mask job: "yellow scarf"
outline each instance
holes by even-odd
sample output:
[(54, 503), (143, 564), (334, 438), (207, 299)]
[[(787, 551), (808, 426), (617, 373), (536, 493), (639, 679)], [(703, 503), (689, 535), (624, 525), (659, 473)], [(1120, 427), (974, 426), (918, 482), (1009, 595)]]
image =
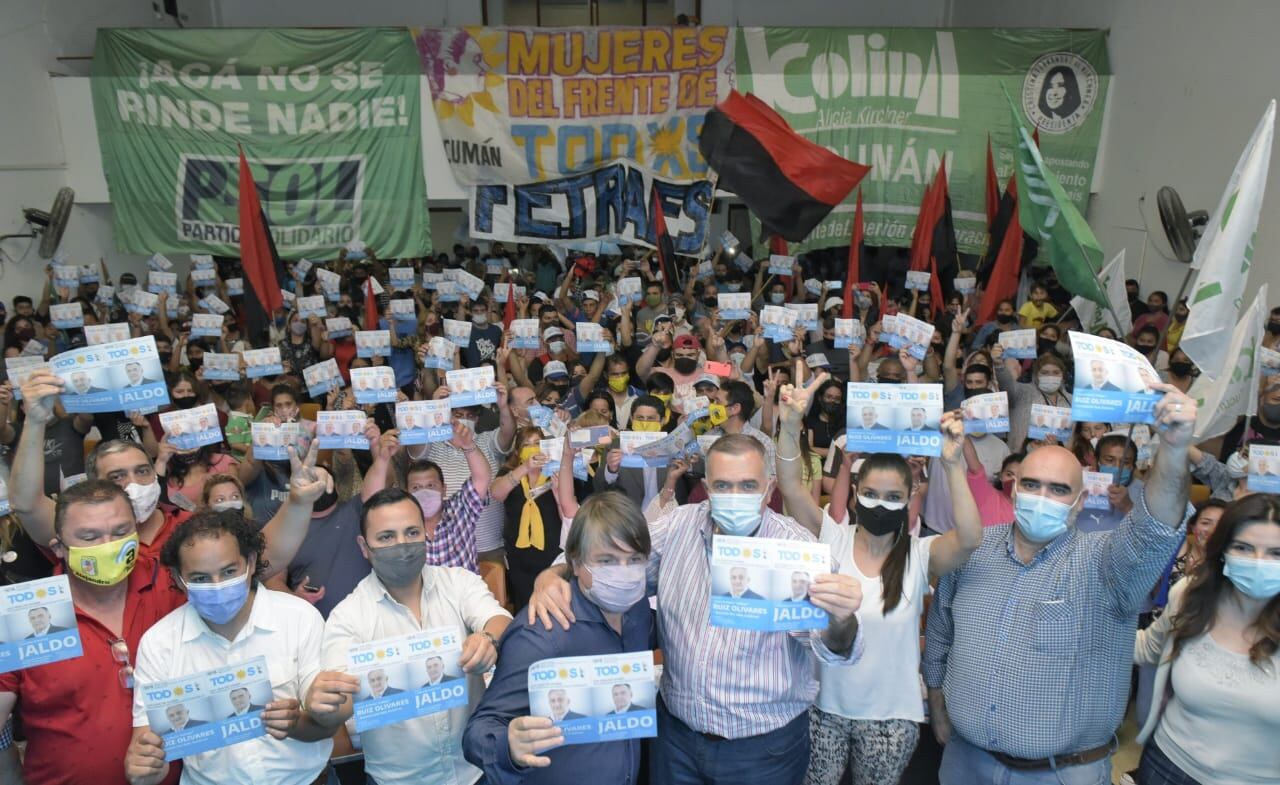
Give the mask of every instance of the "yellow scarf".
[[(545, 550), (545, 535), (544, 526), (540, 510), (533, 494), (527, 477), (522, 477), (520, 482), (525, 498), (525, 502), (522, 508), (516, 547), (521, 549), (532, 547), (540, 551)], [(539, 475), (534, 487), (542, 484), (547, 479)]]

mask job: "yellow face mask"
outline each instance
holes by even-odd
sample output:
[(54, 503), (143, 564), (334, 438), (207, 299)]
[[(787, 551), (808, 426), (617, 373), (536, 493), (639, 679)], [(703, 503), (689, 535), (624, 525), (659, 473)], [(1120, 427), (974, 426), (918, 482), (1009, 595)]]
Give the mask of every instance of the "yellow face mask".
[(540, 453), (540, 447), (534, 443), (523, 447), (520, 452), (520, 459), (521, 463), (525, 463), (532, 457)]
[(632, 431), (643, 432), (657, 432), (661, 430), (662, 425), (660, 422), (646, 421), (633, 421), (632, 426)]
[(709, 406), (708, 418), (712, 426), (717, 426), (727, 421), (728, 416), (726, 408), (723, 404), (714, 403)]
[(67, 546), (67, 561), (70, 571), (85, 582), (103, 586), (110, 586), (118, 584), (129, 576), (134, 566), (139, 548), (139, 539), (136, 533), (126, 537), (92, 546), (84, 547)]
[(626, 391), (628, 387), (630, 378), (628, 373), (616, 376), (612, 376), (608, 378), (607, 383), (610, 390), (616, 393), (622, 393)]
[(669, 406), (670, 401), (673, 396), (668, 393), (652, 393), (651, 395), (661, 401), (662, 401), (665, 406)]

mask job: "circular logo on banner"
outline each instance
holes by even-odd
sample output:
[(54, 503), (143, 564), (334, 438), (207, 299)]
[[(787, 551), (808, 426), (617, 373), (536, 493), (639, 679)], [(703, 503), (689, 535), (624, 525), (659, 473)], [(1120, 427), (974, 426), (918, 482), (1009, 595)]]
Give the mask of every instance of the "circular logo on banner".
[(1097, 98), (1099, 83), (1098, 75), (1090, 63), (1078, 54), (1067, 52), (1056, 52), (1044, 55), (1035, 60), (1027, 71), (1022, 90), (1022, 105), (1027, 116), (1036, 127), (1047, 133), (1060, 134), (1076, 129), (1087, 118)]

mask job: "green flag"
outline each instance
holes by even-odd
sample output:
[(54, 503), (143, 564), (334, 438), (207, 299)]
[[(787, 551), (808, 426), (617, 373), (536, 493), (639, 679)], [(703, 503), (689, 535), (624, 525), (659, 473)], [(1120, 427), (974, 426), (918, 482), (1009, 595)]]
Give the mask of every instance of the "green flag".
[(1098, 273), (1102, 267), (1103, 253), (1087, 222), (1068, 197), (1055, 174), (1048, 168), (1031, 136), (1022, 124), (1017, 111), (1010, 98), (1010, 105), (1017, 143), (1016, 166), (1020, 226), (1039, 241), (1039, 254), (1051, 264), (1061, 285), (1072, 294), (1089, 300), (1104, 308), (1108, 307), (1107, 297), (1099, 282)]

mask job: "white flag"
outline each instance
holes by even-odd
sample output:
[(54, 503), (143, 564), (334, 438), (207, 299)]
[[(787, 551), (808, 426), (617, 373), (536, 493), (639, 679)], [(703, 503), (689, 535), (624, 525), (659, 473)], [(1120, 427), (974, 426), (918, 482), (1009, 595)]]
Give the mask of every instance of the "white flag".
[(1261, 355), (1260, 349), (1265, 324), (1269, 313), (1267, 305), (1267, 285), (1263, 283), (1253, 302), (1231, 334), (1226, 356), (1231, 359), (1215, 381), (1203, 373), (1189, 391), (1189, 395), (1196, 399), (1199, 410), (1194, 433), (1197, 440), (1203, 440), (1225, 433), (1235, 425), (1239, 416), (1256, 414), (1257, 394)]
[(1132, 331), (1132, 318), (1125, 285), (1126, 276), (1124, 264), (1125, 254), (1123, 248), (1100, 272), (1102, 288), (1121, 322), (1118, 326), (1110, 311), (1099, 306), (1091, 300), (1078, 296), (1072, 298), (1071, 304), (1080, 322), (1082, 331), (1096, 334), (1096, 330), (1109, 326), (1121, 339)]
[(1196, 251), (1192, 264), (1199, 272), (1189, 300), (1190, 312), (1179, 346), (1203, 372), (1215, 379), (1232, 358), (1226, 351), (1230, 336), (1227, 329), (1236, 321), (1254, 252), (1254, 239), (1263, 199), (1273, 138), (1276, 103), (1272, 100), (1240, 158)]

